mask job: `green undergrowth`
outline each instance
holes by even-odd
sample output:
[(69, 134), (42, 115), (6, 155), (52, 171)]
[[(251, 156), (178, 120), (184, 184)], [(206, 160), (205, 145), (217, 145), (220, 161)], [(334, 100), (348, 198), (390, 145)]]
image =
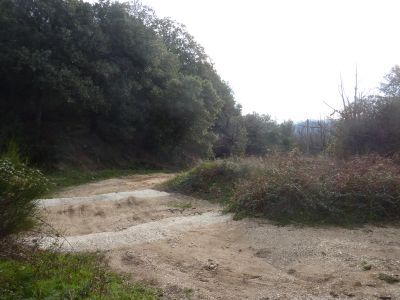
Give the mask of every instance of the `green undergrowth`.
[(102, 258), (97, 254), (63, 254), (46, 251), (42, 251), (29, 256), (29, 258), (0, 258), (0, 299), (4, 300), (19, 299), (139, 299), (147, 300), (158, 299), (159, 294), (157, 291), (135, 284), (130, 283), (124, 278), (108, 271)]
[(239, 161), (223, 160), (217, 160), (219, 161), (205, 162), (191, 170), (178, 175), (161, 186), (165, 190), (173, 192), (178, 192), (215, 202), (226, 204), (233, 195), (234, 193), (234, 186), (253, 171), (247, 164), (244, 164)]
[(15, 237), (17, 233), (34, 229), (38, 222), (36, 204), (34, 200), (49, 192), (49, 186), (51, 181), (55, 182), (52, 188), (57, 188), (107, 178), (125, 175), (151, 173), (146, 170), (107, 170), (96, 172), (89, 172), (73, 171), (54, 174), (48, 179), (40, 171), (28, 166), (27, 161), (20, 158), (18, 147), (15, 143), (11, 143), (7, 151), (0, 155), (0, 300), (23, 299), (157, 299), (157, 292), (136, 284), (129, 283), (126, 279), (109, 271), (105, 262), (100, 254), (66, 254), (50, 251), (41, 251), (36, 248), (27, 246)]
[(36, 220), (36, 206), (34, 200), (48, 191), (49, 182), (40, 171), (29, 167), (16, 156), (14, 157), (5, 155), (0, 157), (0, 239), (11, 234), (15, 234), (21, 231), (28, 230), (35, 226)]
[(249, 217), (263, 217), (282, 224), (335, 225), (351, 226), (371, 222), (377, 223), (392, 222), (398, 222), (400, 218), (400, 167), (391, 160), (377, 156), (354, 157), (350, 160), (342, 161), (321, 157), (305, 157), (294, 155), (271, 155), (262, 159), (221, 160), (204, 163), (188, 172), (184, 173), (164, 184), (165, 189), (217, 202), (223, 203), (228, 211), (235, 213), (236, 218)]

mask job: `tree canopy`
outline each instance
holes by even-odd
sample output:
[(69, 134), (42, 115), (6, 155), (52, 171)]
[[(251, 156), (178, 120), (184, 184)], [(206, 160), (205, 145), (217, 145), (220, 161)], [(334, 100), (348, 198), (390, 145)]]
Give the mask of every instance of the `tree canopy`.
[(123, 145), (123, 153), (145, 154), (161, 160), (191, 160), (197, 157), (208, 157), (213, 154), (214, 142), (225, 149), (221, 152), (229, 154), (240, 154), (243, 150), (244, 135), (240, 109), (235, 103), (231, 89), (218, 75), (204, 50), (186, 30), (183, 26), (169, 19), (158, 19), (153, 11), (137, 2), (125, 3), (102, 1), (92, 4), (77, 0), (0, 0), (0, 146), (4, 147), (8, 140), (16, 139), (37, 162), (55, 159), (64, 143), (80, 143), (80, 137), (89, 136), (108, 143)]

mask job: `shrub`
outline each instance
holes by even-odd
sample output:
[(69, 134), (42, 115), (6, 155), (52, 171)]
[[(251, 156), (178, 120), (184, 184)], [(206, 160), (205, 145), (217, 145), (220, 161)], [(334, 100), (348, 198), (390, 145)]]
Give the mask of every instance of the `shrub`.
[(398, 117), (400, 113), (400, 97), (386, 96), (387, 97), (375, 96), (367, 96), (369, 97), (358, 98), (353, 102), (348, 104), (340, 113), (340, 117), (334, 124), (334, 137), (331, 142), (331, 149), (338, 157), (345, 157), (351, 155), (360, 155), (372, 153), (377, 153), (385, 156), (394, 154), (400, 150), (400, 120)]
[(163, 186), (170, 191), (176, 191), (206, 199), (212, 201), (225, 203), (233, 195), (234, 187), (242, 178), (246, 178), (255, 169), (240, 160), (215, 160), (217, 161), (204, 162), (197, 167), (170, 180)]
[(306, 157), (293, 154), (291, 155), (271, 155), (261, 159), (252, 159), (217, 161), (204, 163), (196, 168), (177, 177), (166, 184), (168, 190), (180, 192), (209, 200), (215, 200), (227, 204), (228, 210), (236, 213), (236, 217), (245, 216), (254, 216), (267, 218), (281, 222), (345, 224), (362, 223), (373, 221), (400, 220), (400, 168), (393, 160), (375, 156), (354, 157), (350, 160), (344, 161), (318, 157)]
[(384, 281), (389, 284), (392, 284), (400, 282), (400, 279), (397, 277), (387, 274), (383, 273), (379, 273), (378, 278), (379, 279)]
[(35, 207), (34, 199), (47, 190), (48, 181), (40, 171), (28, 167), (17, 160), (5, 157), (0, 159), (0, 239), (10, 234), (19, 232), (30, 228), (34, 225)]
[(284, 156), (271, 156), (265, 160), (263, 174), (250, 180), (245, 181), (238, 185), (230, 203), (232, 211), (241, 214), (255, 215), (285, 222), (297, 222), (306, 223), (310, 222), (327, 223), (360, 223), (371, 221), (393, 220), (400, 218), (400, 168), (390, 160), (375, 156), (356, 157), (347, 161), (337, 161), (321, 158), (311, 158)]

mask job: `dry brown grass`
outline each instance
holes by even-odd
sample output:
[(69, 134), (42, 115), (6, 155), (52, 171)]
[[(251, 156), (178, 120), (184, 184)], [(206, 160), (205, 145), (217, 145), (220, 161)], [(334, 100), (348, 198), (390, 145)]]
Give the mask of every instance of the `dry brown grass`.
[(236, 186), (234, 195), (231, 199), (231, 209), (240, 214), (247, 214), (266, 217), (282, 221), (330, 223), (338, 223), (342, 224), (399, 219), (400, 215), (400, 167), (391, 160), (377, 156), (370, 156), (354, 157), (349, 160), (336, 160), (320, 157), (309, 158), (300, 156), (280, 155), (274, 155), (263, 159), (263, 172), (256, 177), (244, 181)]
[(235, 212), (237, 216), (253, 216), (264, 217), (282, 222), (345, 224), (363, 223), (373, 221), (391, 221), (400, 219), (400, 167), (393, 160), (373, 155), (357, 157), (347, 160), (336, 160), (324, 157), (306, 157), (298, 155), (287, 155), (279, 154), (268, 156), (262, 159), (258, 158), (208, 162), (180, 176), (167, 184), (169, 189), (208, 199), (215, 199), (226, 204), (229, 210)]

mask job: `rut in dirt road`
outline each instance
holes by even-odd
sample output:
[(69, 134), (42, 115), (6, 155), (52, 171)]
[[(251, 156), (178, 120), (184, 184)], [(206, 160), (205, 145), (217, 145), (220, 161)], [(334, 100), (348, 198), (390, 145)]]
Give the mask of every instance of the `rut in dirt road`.
[(45, 199), (41, 199), (37, 202), (40, 207), (46, 207), (64, 205), (73, 205), (85, 203), (90, 203), (94, 201), (118, 201), (127, 199), (131, 197), (144, 198), (161, 197), (168, 196), (168, 193), (150, 189), (140, 190), (125, 192), (117, 192), (97, 195), (82, 197), (57, 198)]
[[(146, 222), (127, 227), (121, 230), (110, 230), (86, 234), (82, 234), (67, 236), (63, 239), (48, 237), (42, 240), (42, 247), (49, 247), (57, 243), (61, 251), (105, 251), (158, 240), (173, 237), (180, 233), (188, 231), (194, 228), (229, 221), (233, 217), (229, 214), (224, 215), (219, 212), (196, 212), (192, 215), (167, 217), (159, 220)], [(124, 200), (134, 204), (131, 209), (133, 211), (138, 201), (145, 201), (146, 205), (155, 209), (157, 202), (171, 195), (170, 194), (152, 189), (130, 191), (109, 193), (82, 197), (55, 198), (38, 200), (38, 205), (45, 209), (61, 207), (68, 207), (68, 212), (73, 213), (75, 207), (84, 207), (89, 204), (98, 206), (102, 205), (109, 205), (113, 202), (117, 202), (120, 207)]]
[[(231, 220), (231, 216), (218, 213), (203, 213), (205, 214), (183, 217), (173, 217), (164, 219), (157, 221), (140, 224), (120, 231), (112, 232), (103, 232), (84, 235), (66, 237), (61, 246), (61, 250), (72, 251), (86, 251), (109, 250), (162, 239), (174, 237), (178, 233), (188, 231), (194, 228), (223, 222)], [(51, 245), (58, 240), (52, 238), (46, 238), (43, 245)]]

